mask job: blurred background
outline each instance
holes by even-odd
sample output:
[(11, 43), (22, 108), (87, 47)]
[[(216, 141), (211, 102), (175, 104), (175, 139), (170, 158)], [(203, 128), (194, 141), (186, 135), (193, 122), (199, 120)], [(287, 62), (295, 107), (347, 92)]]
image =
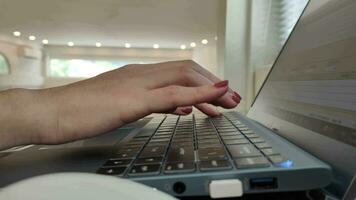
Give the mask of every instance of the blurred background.
[(232, 87), (238, 91), (244, 99), (238, 109), (241, 113), (246, 113), (274, 61), (306, 4), (308, 0), (59, 0), (33, 0), (29, 1), (17, 0), (0, 0), (0, 90), (12, 88), (45, 88), (67, 84), (94, 76), (106, 71), (121, 67), (131, 63), (153, 63), (174, 60), (192, 59), (221, 78), (229, 80)]

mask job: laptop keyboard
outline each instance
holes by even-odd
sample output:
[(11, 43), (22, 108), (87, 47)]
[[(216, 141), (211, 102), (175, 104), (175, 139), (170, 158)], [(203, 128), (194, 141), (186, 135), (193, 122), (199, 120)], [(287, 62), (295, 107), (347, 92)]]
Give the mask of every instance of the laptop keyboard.
[(220, 117), (211, 118), (201, 115), (177, 116), (169, 115), (159, 123), (150, 123), (139, 133), (129, 141), (119, 146), (119, 148), (111, 157), (97, 172), (101, 174), (128, 176), (136, 176), (159, 175), (182, 173), (204, 172), (215, 171), (239, 169), (264, 168), (274, 166), (280, 166), (289, 161), (269, 145), (266, 141), (236, 118), (233, 113), (227, 113)]

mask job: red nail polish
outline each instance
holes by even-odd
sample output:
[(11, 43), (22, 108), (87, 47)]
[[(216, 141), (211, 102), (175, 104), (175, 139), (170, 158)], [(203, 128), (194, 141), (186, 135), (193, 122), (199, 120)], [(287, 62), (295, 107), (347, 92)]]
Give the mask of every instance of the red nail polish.
[(220, 88), (226, 87), (228, 84), (228, 80), (225, 80), (214, 84), (215, 87)]
[(240, 95), (236, 92), (234, 91), (235, 96), (236, 96), (241, 100), (242, 99)]
[(190, 107), (186, 108), (183, 108), (182, 111), (183, 112), (187, 114), (191, 113), (192, 112), (192, 108)]
[(240, 103), (240, 99), (235, 95), (232, 95), (232, 99), (237, 103)]

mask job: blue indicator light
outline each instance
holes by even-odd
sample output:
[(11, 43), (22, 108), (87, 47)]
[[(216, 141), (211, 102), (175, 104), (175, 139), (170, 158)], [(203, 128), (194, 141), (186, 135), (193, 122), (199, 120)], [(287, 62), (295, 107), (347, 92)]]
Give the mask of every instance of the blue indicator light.
[(292, 162), (294, 161), (288, 160), (285, 161), (279, 164), (279, 166), (284, 168), (288, 168), (292, 167), (294, 163)]

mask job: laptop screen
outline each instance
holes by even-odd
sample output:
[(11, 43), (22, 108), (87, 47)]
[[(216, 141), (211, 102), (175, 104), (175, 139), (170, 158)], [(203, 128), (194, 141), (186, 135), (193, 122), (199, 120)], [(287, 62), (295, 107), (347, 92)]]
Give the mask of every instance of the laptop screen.
[(321, 6), (317, 5), (318, 1), (311, 0), (275, 63), (248, 115), (251, 118), (266, 126), (275, 130), (279, 134), (328, 163), (333, 167), (335, 178), (334, 182), (328, 189), (339, 198), (343, 196), (355, 173), (356, 165), (356, 31), (356, 1), (350, 0), (330, 1)]

